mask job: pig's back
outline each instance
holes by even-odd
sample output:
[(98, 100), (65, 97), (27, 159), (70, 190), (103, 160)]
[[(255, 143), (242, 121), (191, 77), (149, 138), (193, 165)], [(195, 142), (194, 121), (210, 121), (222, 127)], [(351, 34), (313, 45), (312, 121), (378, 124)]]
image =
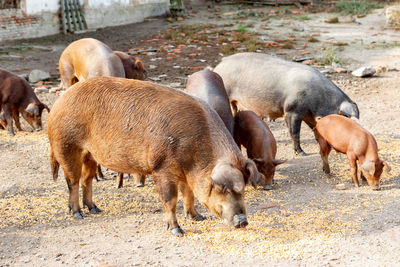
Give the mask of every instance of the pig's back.
[(130, 172), (134, 169), (143, 172), (149, 172), (170, 157), (175, 157), (178, 164), (189, 165), (193, 157), (199, 158), (212, 156), (212, 151), (210, 133), (207, 116), (196, 100), (183, 93), (148, 82), (107, 77), (98, 77), (76, 84), (57, 100), (49, 117), (49, 132), (56, 131), (67, 142), (89, 151), (99, 163), (111, 169), (123, 172)]
[(231, 134), (233, 134), (233, 118), (227, 93), (226, 93), (222, 79), (217, 73), (208, 70), (204, 70), (195, 73), (190, 76), (187, 83), (186, 90), (189, 94), (193, 95), (203, 100), (215, 110), (218, 114)]
[(105, 44), (93, 38), (83, 38), (72, 43), (67, 47), (66, 52), (70, 56), (74, 66), (77, 78), (81, 81), (92, 77), (101, 76), (125, 77), (125, 72), (121, 61), (118, 56), (114, 54), (112, 50)]
[(331, 114), (322, 118), (318, 120), (315, 128), (322, 137), (327, 140), (330, 145), (338, 151), (345, 153), (349, 150), (349, 146), (354, 150), (358, 150), (362, 148), (366, 148), (370, 142), (371, 146), (377, 147), (376, 142), (374, 138), (371, 133), (366, 130), (360, 125), (356, 122), (346, 117), (339, 115), (335, 114)]

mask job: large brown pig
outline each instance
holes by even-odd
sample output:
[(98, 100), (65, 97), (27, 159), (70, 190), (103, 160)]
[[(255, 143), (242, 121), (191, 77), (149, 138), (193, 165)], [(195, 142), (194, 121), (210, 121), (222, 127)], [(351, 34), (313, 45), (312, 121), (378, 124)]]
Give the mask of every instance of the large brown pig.
[(256, 163), (257, 168), (264, 176), (261, 185), (264, 186), (264, 190), (272, 190), (272, 182), (275, 172), (275, 167), (287, 161), (285, 160), (276, 160), (275, 158), (277, 151), (276, 141), (267, 124), (252, 111), (246, 110), (246, 111), (238, 111), (235, 117), (234, 138), (239, 147), (242, 145), (246, 148), (248, 157)]
[(117, 55), (120, 59), (123, 65), (125, 73), (125, 78), (132, 79), (144, 80), (145, 79), (147, 75), (147, 71), (145, 70), (143, 62), (138, 58), (129, 55), (123, 52), (119, 51), (114, 51), (114, 54)]
[(83, 81), (89, 78), (97, 76), (102, 76), (125, 77), (124, 67), (119, 57), (105, 44), (93, 38), (84, 38), (73, 42), (66, 47), (60, 57), (59, 64), (59, 69), (62, 82), (64, 88), (68, 88), (75, 83), (79, 81)]
[(333, 114), (338, 114), (350, 117), (359, 117), (359, 111), (357, 105), (339, 88), (318, 71), (306, 65), (288, 61), (265, 54), (257, 53), (240, 53), (225, 58), (214, 69), (222, 78), (234, 111), (239, 110), (252, 110), (261, 118), (275, 119), (284, 116), (293, 144), (295, 153), (305, 155), (300, 145), (300, 134), (301, 122), (304, 121), (312, 129), (316, 125), (315, 118)]
[(26, 80), (3, 69), (0, 69), (0, 108), (4, 113), (0, 115), (0, 121), (2, 126), (7, 129), (11, 136), (15, 135), (13, 127), (13, 119), (18, 130), (22, 131), (19, 119), (19, 114), (21, 113), (23, 118), (36, 130), (38, 131), (42, 129), (42, 124), (41, 117), (43, 109), (45, 109), (49, 112), (49, 108), (39, 100), (30, 85)]
[(376, 141), (372, 134), (367, 131), (354, 121), (345, 117), (337, 115), (329, 115), (318, 120), (314, 132), (317, 140), (320, 146), (320, 154), (323, 161), (323, 171), (326, 173), (330, 173), (328, 157), (332, 147), (338, 152), (346, 154), (349, 161), (352, 174), (352, 179), (355, 185), (359, 187), (359, 182), (357, 176), (357, 161), (359, 161), (361, 168), (361, 176), (362, 180), (366, 180), (373, 190), (379, 190), (379, 182), (382, 171), (384, 168), (388, 172), (390, 168), (387, 162), (380, 160), (377, 152), (378, 149)]
[(194, 208), (194, 196), (210, 210), (220, 216), (229, 224), (239, 227), (247, 226), (246, 211), (243, 195), (246, 182), (258, 183), (260, 176), (254, 163), (243, 156), (218, 115), (203, 101), (194, 98), (183, 92), (148, 82), (110, 77), (97, 77), (74, 85), (56, 101), (48, 120), (48, 135), (50, 143), (50, 159), (53, 177), (57, 179), (59, 166), (63, 168), (70, 194), (69, 205), (75, 218), (83, 218), (79, 204), (79, 182), (83, 191), (83, 202), (93, 214), (100, 212), (92, 199), (92, 180), (95, 174), (97, 163), (118, 172), (129, 173), (151, 174), (163, 206), (168, 227), (176, 235), (180, 236), (184, 233), (177, 222), (176, 213), (178, 186), (180, 186), (183, 194), (185, 214), (195, 219), (203, 218)]
[(209, 104), (218, 114), (231, 134), (233, 135), (233, 127), (234, 122), (231, 110), (230, 105), (229, 99), (227, 94), (221, 77), (216, 73), (209, 70), (203, 70), (195, 73), (191, 75), (188, 79), (186, 86), (186, 90), (187, 92), (200, 98)]

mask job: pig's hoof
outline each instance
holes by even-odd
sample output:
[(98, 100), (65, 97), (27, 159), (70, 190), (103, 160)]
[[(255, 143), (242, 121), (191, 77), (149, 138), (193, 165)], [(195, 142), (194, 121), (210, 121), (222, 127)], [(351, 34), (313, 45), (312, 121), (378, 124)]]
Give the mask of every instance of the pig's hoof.
[(103, 211), (96, 206), (95, 206), (89, 210), (91, 214), (98, 214), (102, 212)]
[(174, 227), (171, 231), (172, 234), (176, 236), (181, 237), (184, 235), (184, 231), (179, 227), (175, 228)]
[(123, 187), (123, 185), (117, 184), (116, 188), (118, 189)]
[(263, 190), (268, 190), (268, 191), (273, 189), (274, 188), (270, 185), (265, 185), (263, 188)]
[(353, 185), (357, 188), (361, 186), (358, 184)]
[(202, 221), (206, 219), (206, 217), (198, 213), (197, 215), (193, 217), (193, 220), (198, 221)]
[(11, 132), (9, 132), (10, 137), (11, 136), (15, 136), (15, 133)]
[(381, 190), (380, 186), (374, 186), (373, 185), (372, 190), (376, 191), (380, 191)]
[(302, 150), (300, 151), (295, 151), (295, 154), (298, 156), (307, 156), (307, 154)]
[(83, 219), (84, 217), (81, 211), (77, 211), (79, 212), (75, 212), (73, 215), (74, 219)]
[(136, 184), (136, 187), (144, 187), (144, 183), (142, 182), (140, 182)]

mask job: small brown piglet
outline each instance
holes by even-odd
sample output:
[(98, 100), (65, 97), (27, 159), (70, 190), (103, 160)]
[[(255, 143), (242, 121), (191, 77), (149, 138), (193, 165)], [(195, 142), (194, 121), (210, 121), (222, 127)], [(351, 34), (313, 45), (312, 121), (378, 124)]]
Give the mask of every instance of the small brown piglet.
[(19, 114), (21, 113), (23, 118), (31, 125), (33, 129), (38, 131), (42, 129), (42, 124), (41, 117), (43, 109), (45, 109), (49, 112), (49, 108), (39, 100), (28, 82), (24, 79), (3, 69), (0, 69), (0, 110), (4, 110), (0, 117), (0, 125), (8, 130), (10, 135), (14, 136), (13, 120), (16, 126), (19, 131), (22, 131), (19, 119)]
[(242, 145), (247, 149), (248, 158), (252, 159), (256, 164), (258, 171), (264, 176), (261, 181), (261, 185), (264, 186), (264, 190), (272, 190), (272, 183), (276, 166), (286, 162), (286, 160), (276, 160), (275, 158), (277, 151), (276, 141), (267, 124), (252, 111), (247, 110), (245, 111), (240, 111), (235, 115), (234, 132), (234, 138), (239, 147)]
[(359, 184), (357, 176), (357, 159), (361, 167), (361, 179), (365, 182), (366, 180), (373, 190), (380, 190), (379, 182), (383, 169), (389, 172), (390, 168), (387, 162), (380, 160), (378, 154), (378, 149), (376, 141), (372, 134), (367, 131), (354, 121), (346, 117), (338, 115), (328, 115), (328, 116), (318, 119), (316, 126), (314, 129), (315, 136), (320, 146), (320, 154), (323, 161), (323, 171), (326, 173), (330, 173), (328, 158), (331, 148), (335, 149), (338, 152), (346, 154), (351, 168), (353, 182), (358, 188)]

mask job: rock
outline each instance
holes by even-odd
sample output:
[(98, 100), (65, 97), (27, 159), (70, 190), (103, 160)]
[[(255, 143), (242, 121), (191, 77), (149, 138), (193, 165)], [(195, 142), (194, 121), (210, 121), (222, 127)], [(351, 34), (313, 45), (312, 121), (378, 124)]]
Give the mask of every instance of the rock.
[(343, 184), (337, 184), (336, 187), (337, 190), (346, 190), (347, 189), (346, 185), (342, 183)]
[(352, 23), (356, 21), (356, 19), (354, 17), (350, 16), (349, 17), (345, 17), (340, 19), (340, 22), (343, 23)]
[(337, 73), (346, 73), (349, 71), (347, 69), (338, 67), (333, 69), (335, 70), (334, 71)]
[(384, 64), (382, 65), (378, 65), (376, 68), (376, 72), (379, 73), (386, 72), (388, 70), (388, 66)]
[(36, 70), (32, 70), (29, 75), (29, 82), (34, 83), (38, 82), (39, 81), (46, 80), (50, 78), (51, 78), (50, 74), (47, 72), (41, 70), (35, 69)]
[(368, 77), (373, 76), (376, 72), (375, 68), (371, 67), (362, 67), (358, 69), (353, 71), (352, 74), (353, 76), (360, 77)]
[(45, 93), (49, 92), (49, 88), (48, 88), (45, 86), (41, 86), (39, 87), (34, 89), (34, 92), (37, 93)]
[(156, 69), (158, 67), (155, 65), (149, 65), (149, 69), (152, 70), (152, 69)]
[(385, 13), (386, 15), (386, 22), (385, 27), (390, 28), (400, 29), (400, 6), (391, 6), (387, 8)]
[(61, 88), (56, 87), (52, 88), (49, 90), (49, 93), (56, 93), (61, 90), (59, 89)]
[(169, 86), (173, 88), (180, 87), (181, 85), (181, 83), (180, 82), (176, 82), (174, 83), (170, 83)]
[(327, 23), (338, 23), (339, 21), (338, 17), (330, 17), (332, 18), (328, 18), (324, 21)]

